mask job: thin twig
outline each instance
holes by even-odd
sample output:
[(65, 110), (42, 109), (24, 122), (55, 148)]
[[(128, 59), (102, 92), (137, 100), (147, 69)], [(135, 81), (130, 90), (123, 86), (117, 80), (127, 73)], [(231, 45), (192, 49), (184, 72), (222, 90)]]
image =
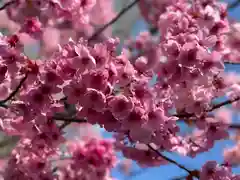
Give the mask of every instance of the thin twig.
[[(240, 96), (237, 97), (233, 99), (227, 100), (221, 103), (215, 104), (210, 108), (204, 111), (206, 112), (210, 112), (217, 109), (222, 107), (226, 105), (229, 105), (235, 102), (240, 100)], [(172, 116), (175, 116), (181, 118), (188, 118), (194, 116), (194, 113), (184, 113), (180, 114), (176, 114)]]
[(26, 74), (22, 80), (20, 82), (14, 91), (11, 93), (10, 94), (6, 99), (0, 101), (0, 104), (4, 104), (5, 103), (15, 96), (18, 92), (27, 78), (28, 74)]
[(65, 122), (59, 126), (60, 131), (61, 130), (65, 128), (66, 127), (72, 123), (70, 122)]
[(230, 123), (229, 128), (234, 129), (240, 129), (240, 124), (231, 124)]
[(234, 2), (229, 4), (228, 6), (228, 10), (231, 9), (235, 8), (240, 4), (240, 0), (238, 0), (234, 1)]
[(4, 10), (5, 9), (9, 6), (17, 2), (16, 0), (11, 0), (13, 1), (10, 1), (6, 3), (1, 7), (0, 6), (0, 11)]
[(196, 175), (192, 173), (195, 171), (192, 171), (187, 168), (181, 164), (180, 164), (174, 160), (164, 155), (154, 148), (149, 144), (148, 145), (149, 149), (150, 149), (159, 155), (160, 157), (173, 164), (184, 170), (189, 174), (195, 176), (193, 177), (200, 178)]
[(72, 117), (68, 118), (70, 117), (63, 117), (55, 116), (51, 118), (58, 121), (63, 121), (64, 123), (59, 126), (59, 130), (60, 128), (61, 130), (65, 128), (67, 126), (73, 122), (76, 123), (85, 123), (88, 121), (85, 119), (80, 119)]
[(112, 20), (96, 31), (88, 40), (88, 41), (92, 41), (93, 40), (106, 29), (113, 24), (123, 15), (128, 11), (136, 4), (141, 0), (135, 0), (127, 6), (122, 9), (117, 15), (116, 17), (112, 19)]
[(233, 99), (227, 100), (221, 103), (213, 105), (212, 108), (208, 109), (207, 112), (210, 112), (223, 106), (231, 104), (239, 100), (240, 100), (240, 96), (238, 97), (237, 97)]
[(228, 61), (224, 61), (224, 64), (236, 65), (240, 65), (240, 62), (234, 62)]
[(77, 123), (85, 123), (88, 121), (86, 119), (82, 119), (74, 118), (70, 117), (72, 118), (64, 117), (52, 117), (52, 119), (59, 121), (69, 122), (72, 123), (72, 122)]

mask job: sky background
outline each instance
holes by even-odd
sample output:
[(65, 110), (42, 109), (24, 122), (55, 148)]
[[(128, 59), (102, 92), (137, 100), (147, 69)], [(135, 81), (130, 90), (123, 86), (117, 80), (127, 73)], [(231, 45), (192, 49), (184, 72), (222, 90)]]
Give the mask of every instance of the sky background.
[[(186, 172), (173, 165), (159, 166), (161, 167), (142, 169), (134, 166), (134, 170), (141, 171), (137, 175), (133, 177), (127, 178), (117, 171), (113, 171), (113, 176), (120, 180), (147, 180), (145, 179), (154, 180), (170, 180), (174, 178), (179, 176), (186, 175)], [(233, 146), (233, 142), (228, 140), (229, 141), (220, 141), (215, 144), (214, 148), (209, 151), (210, 152), (203, 153), (197, 156), (193, 159), (176, 155), (168, 154), (167, 155), (191, 170), (196, 169), (200, 169), (205, 162), (211, 160), (215, 160), (220, 163), (223, 161), (223, 151), (225, 148)], [(132, 30), (131, 35), (134, 36), (138, 35), (142, 31), (146, 30), (147, 26), (143, 20), (137, 21)], [(236, 20), (240, 20), (240, 6), (233, 10), (229, 11), (229, 16)], [(226, 65), (226, 72), (235, 72), (240, 73), (240, 65)], [(233, 114), (233, 118), (232, 121), (236, 123), (240, 123), (240, 116), (237, 114)], [(240, 168), (233, 168), (233, 173), (240, 173)], [(111, 137), (111, 134), (103, 132), (104, 137)], [(228, 0), (224, 2), (233, 2), (233, 0)]]

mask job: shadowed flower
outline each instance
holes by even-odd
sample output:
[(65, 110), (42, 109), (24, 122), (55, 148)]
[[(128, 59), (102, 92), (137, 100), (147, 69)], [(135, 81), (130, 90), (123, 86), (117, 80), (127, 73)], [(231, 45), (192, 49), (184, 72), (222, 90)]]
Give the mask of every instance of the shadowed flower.
[(132, 111), (133, 107), (133, 102), (129, 99), (123, 95), (119, 95), (117, 96), (111, 97), (108, 103), (108, 107), (113, 114), (114, 117), (118, 119), (122, 119), (128, 116), (131, 111)]

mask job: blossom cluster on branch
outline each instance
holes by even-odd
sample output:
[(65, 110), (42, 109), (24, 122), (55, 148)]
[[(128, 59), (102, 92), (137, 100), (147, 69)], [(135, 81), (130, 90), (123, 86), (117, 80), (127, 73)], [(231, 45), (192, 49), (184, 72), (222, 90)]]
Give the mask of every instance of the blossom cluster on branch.
[[(191, 2), (184, 0), (161, 1), (157, 0), (134, 0), (117, 15), (111, 7), (114, 2), (110, 0), (14, 0), (6, 2), (1, 9), (6, 13), (7, 21), (15, 24), (8, 35), (0, 35), (0, 130), (10, 136), (16, 136), (20, 139), (7, 161), (3, 178), (7, 180), (21, 179), (32, 180), (64, 180), (68, 179), (95, 180), (112, 180), (110, 171), (118, 164), (116, 152), (120, 151), (125, 158), (133, 160), (142, 167), (152, 167), (172, 163), (187, 172), (187, 179), (197, 178), (201, 180), (238, 180), (240, 177), (231, 172), (231, 166), (240, 163), (238, 135), (240, 125), (231, 122), (231, 112), (240, 108), (240, 82), (236, 75), (226, 73), (224, 63), (230, 61), (238, 64), (239, 40), (240, 27), (238, 23), (231, 23), (227, 15), (227, 4), (214, 0), (196, 0)], [(120, 39), (111, 36), (111, 25), (137, 4), (142, 16), (150, 26), (156, 28), (160, 35), (154, 35), (149, 32), (143, 32), (134, 39), (128, 39), (119, 54)], [(211, 161), (207, 162), (201, 169), (190, 169), (163, 154), (166, 152), (173, 152), (183, 156), (194, 157), (199, 154), (210, 150), (217, 141), (229, 139), (232, 128), (236, 129), (236, 147), (224, 151), (225, 161), (221, 164)], [(107, 131), (113, 133), (114, 141), (89, 136), (73, 142), (64, 137), (64, 128), (72, 123), (79, 127), (83, 124), (99, 125)], [(27, 42), (26, 37), (39, 42), (41, 46), (39, 59), (32, 59), (24, 53), (24, 47)], [(181, 122), (193, 126), (193, 131), (187, 134), (182, 133)], [(215, 102), (223, 96), (228, 99), (220, 103)], [(223, 107), (231, 104), (234, 109), (230, 110)], [(67, 41), (61, 40), (61, 35), (69, 37)], [(66, 151), (60, 147), (66, 145)]]

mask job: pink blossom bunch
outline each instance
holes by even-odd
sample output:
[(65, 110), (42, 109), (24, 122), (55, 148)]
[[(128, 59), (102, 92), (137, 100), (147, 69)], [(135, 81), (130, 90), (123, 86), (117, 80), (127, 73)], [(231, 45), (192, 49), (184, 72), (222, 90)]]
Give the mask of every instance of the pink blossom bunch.
[[(231, 57), (231, 51), (238, 54), (238, 29), (237, 24), (230, 24), (227, 15), (227, 4), (213, 0), (197, 0), (193, 2), (182, 0), (163, 2), (155, 0), (135, 0), (113, 18), (112, 1), (108, 0), (43, 0), (14, 0), (7, 3), (5, 9), (10, 20), (22, 25), (12, 34), (0, 36), (0, 130), (10, 136), (19, 136), (20, 140), (9, 158), (4, 175), (4, 179), (54, 180), (76, 179), (93, 180), (97, 179), (108, 180), (112, 179), (110, 172), (115, 167), (117, 159), (114, 151), (121, 151), (126, 158), (136, 161), (141, 167), (151, 167), (172, 163), (183, 169), (188, 173), (187, 178), (209, 179), (216, 180), (222, 179), (237, 180), (238, 176), (232, 174), (229, 164), (238, 164), (240, 159), (231, 157), (238, 156), (238, 146), (225, 151), (225, 164), (219, 165), (215, 162), (208, 161), (200, 170), (189, 170), (182, 165), (162, 154), (166, 151), (192, 157), (211, 149), (217, 141), (229, 139), (229, 129), (239, 127), (231, 122), (231, 111), (221, 108), (232, 103), (237, 111), (240, 98), (239, 77), (224, 73), (226, 58)], [(160, 33), (158, 37), (148, 32), (143, 32), (135, 39), (128, 40), (126, 48), (118, 53), (119, 39), (108, 37), (111, 24), (138, 2), (143, 18)], [(63, 129), (72, 122), (77, 123), (87, 123), (93, 125), (99, 125), (107, 131), (114, 133), (115, 142), (95, 138), (84, 138), (75, 142), (70, 142), (64, 135)], [(41, 57), (32, 59), (23, 53), (25, 43), (24, 39), (26, 35), (42, 44)], [(193, 127), (193, 132), (186, 134), (182, 134), (181, 122)], [(67, 31), (66, 36), (76, 35), (64, 41), (61, 32), (67, 29), (71, 30), (73, 34)], [(229, 100), (216, 104), (215, 100), (226, 95)], [(67, 156), (62, 156), (61, 146), (67, 144)], [(57, 158), (57, 164), (53, 165), (51, 158)], [(150, 83), (156, 76), (155, 83)], [(237, 62), (237, 59), (228, 59)]]
[[(41, 36), (33, 36), (33, 38), (37, 39), (41, 46), (41, 49), (39, 53), (40, 56), (50, 56), (57, 48), (59, 44), (63, 44), (67, 43), (69, 37), (74, 38), (72, 39), (77, 40), (82, 37), (89, 37), (103, 24), (107, 23), (114, 17), (113, 4), (112, 0), (76, 0), (78, 1), (72, 0), (61, 0), (57, 1), (53, 0), (14, 0), (5, 2), (11, 3), (9, 7), (5, 9), (4, 16), (1, 21), (7, 22), (3, 26), (3, 28), (7, 27), (13, 31), (18, 30), (22, 23), (26, 22), (26, 19), (38, 19), (41, 24), (42, 31)], [(110, 27), (99, 36), (99, 40), (95, 39), (97, 41), (104, 39), (111, 34), (111, 29)], [(47, 37), (54, 37), (54, 41), (48, 41)], [(29, 43), (29, 38), (24, 38), (24, 43)], [(28, 24), (31, 22), (29, 20)]]
[(239, 175), (234, 175), (232, 174), (231, 169), (228, 165), (220, 165), (216, 163), (218, 162), (212, 161), (208, 161), (203, 167), (201, 172), (200, 175), (200, 179), (203, 180), (207, 179), (211, 180), (224, 179), (238, 180), (240, 178)]
[(78, 1), (69, 0), (65, 1), (61, 1), (43, 0), (45, 1), (35, 0), (31, 1), (25, 0), (21, 0), (19, 1), (15, 1), (13, 4), (12, 8), (8, 8), (7, 11), (9, 17), (15, 21), (25, 21), (25, 19), (23, 18), (30, 17), (34, 17), (39, 16), (39, 17), (43, 22), (47, 23), (49, 18), (50, 19), (56, 19), (56, 20), (62, 17), (68, 19), (66, 20), (78, 19), (79, 23), (84, 22), (88, 23), (88, 12), (92, 9), (96, 2), (96, 1), (92, 0)]
[[(73, 142), (68, 145), (68, 151), (67, 153), (71, 156), (65, 157), (59, 160), (55, 158), (60, 158), (61, 153), (58, 148), (52, 148), (50, 152), (42, 149), (43, 148), (48, 148), (48, 144), (42, 144), (42, 148), (37, 150), (34, 143), (29, 139), (22, 139), (12, 153), (7, 166), (5, 170), (4, 179), (16, 179), (20, 178), (25, 179), (34, 179), (38, 180), (47, 179), (54, 179), (54, 180), (87, 178), (94, 179), (102, 179), (104, 180), (111, 179), (109, 172), (112, 167), (116, 164), (116, 157), (114, 151), (112, 141), (91, 138), (77, 143)], [(54, 161), (63, 161), (54, 166)]]
[(74, 143), (70, 144), (68, 148), (72, 158), (71, 157), (71, 162), (66, 166), (60, 167), (60, 174), (59, 179), (72, 179), (79, 178), (96, 179), (100, 179), (104, 180), (111, 179), (110, 174), (110, 169), (114, 167), (116, 163), (116, 158), (113, 145), (111, 141), (104, 140), (98, 139), (91, 139), (87, 140), (82, 142), (84, 143)]

